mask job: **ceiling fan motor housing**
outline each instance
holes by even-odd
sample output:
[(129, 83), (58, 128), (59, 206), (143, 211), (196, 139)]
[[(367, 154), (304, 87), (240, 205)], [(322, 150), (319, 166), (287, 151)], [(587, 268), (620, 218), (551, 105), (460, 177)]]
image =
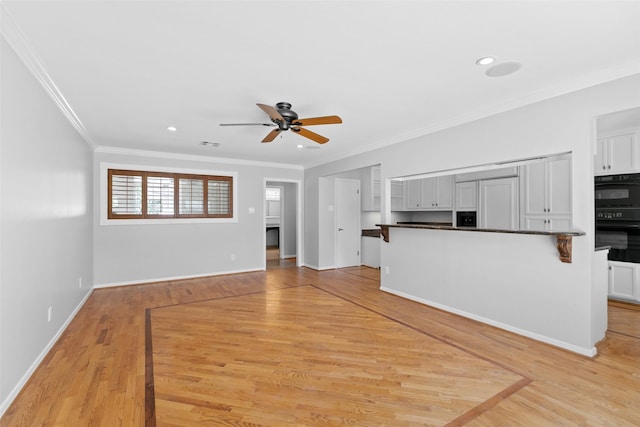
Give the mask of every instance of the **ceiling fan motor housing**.
[(276, 104), (277, 110), (284, 119), (286, 121), (280, 125), (280, 130), (288, 130), (292, 122), (298, 119), (298, 115), (291, 109), (292, 104), (285, 102), (280, 102)]

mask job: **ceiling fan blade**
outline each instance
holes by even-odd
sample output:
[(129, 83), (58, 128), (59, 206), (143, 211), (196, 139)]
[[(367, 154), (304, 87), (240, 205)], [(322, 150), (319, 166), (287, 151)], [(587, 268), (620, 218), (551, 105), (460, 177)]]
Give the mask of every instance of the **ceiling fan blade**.
[(220, 124), (220, 126), (266, 126), (271, 127), (276, 125), (272, 123), (223, 123), (225, 124)]
[(267, 143), (273, 141), (278, 135), (281, 132), (279, 128), (271, 131), (261, 142), (263, 143)]
[(285, 121), (281, 114), (273, 107), (268, 105), (257, 103), (256, 105), (268, 114), (270, 118), (274, 121), (278, 121), (283, 122)]
[(320, 144), (323, 144), (329, 141), (329, 139), (316, 133), (315, 133), (304, 128), (293, 128), (292, 126), (291, 130), (299, 134), (300, 135), (310, 139)]
[(342, 123), (342, 119), (338, 116), (332, 115), (334, 116), (329, 116), (309, 118), (300, 119), (294, 120), (293, 124), (301, 126), (319, 125), (328, 124), (338, 124)]

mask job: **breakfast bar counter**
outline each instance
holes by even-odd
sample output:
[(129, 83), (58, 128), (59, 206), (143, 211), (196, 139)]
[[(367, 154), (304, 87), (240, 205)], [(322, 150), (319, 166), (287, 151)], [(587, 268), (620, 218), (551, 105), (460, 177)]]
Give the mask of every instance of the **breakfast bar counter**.
[(376, 224), (381, 230), (381, 234), (385, 242), (390, 242), (389, 228), (422, 229), (445, 230), (455, 231), (474, 232), (497, 233), (520, 234), (556, 236), (556, 246), (558, 250), (560, 261), (567, 263), (572, 263), (572, 240), (573, 236), (582, 236), (586, 234), (582, 231), (577, 230), (565, 231), (546, 231), (524, 230), (513, 230), (487, 229), (471, 227), (457, 227), (450, 225), (419, 223), (399, 223), (395, 224)]

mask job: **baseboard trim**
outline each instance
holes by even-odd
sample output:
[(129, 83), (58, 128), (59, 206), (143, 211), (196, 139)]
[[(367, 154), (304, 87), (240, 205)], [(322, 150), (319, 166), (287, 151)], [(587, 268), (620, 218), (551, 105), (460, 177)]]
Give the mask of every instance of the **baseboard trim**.
[(309, 268), (314, 270), (321, 271), (335, 269), (335, 267), (333, 266), (327, 266), (321, 267), (307, 264), (303, 266), (305, 266)]
[(252, 272), (263, 271), (265, 270), (262, 268), (251, 268), (253, 269), (236, 270), (232, 270), (220, 272), (215, 272), (193, 275), (177, 276), (157, 278), (142, 279), (131, 281), (96, 284), (94, 285), (94, 289), (108, 288), (112, 287), (131, 286), (145, 284), (168, 281), (192, 279), (197, 278), (216, 276), (235, 274)]
[(562, 341), (516, 327), (481, 316), (424, 299), (388, 288), (380, 286), (380, 290), (392, 294), (420, 303), (448, 312), (483, 323), (544, 343), (585, 356), (593, 358), (597, 355), (597, 349), (595, 346), (591, 349), (581, 347)]
[(0, 417), (2, 417), (11, 404), (21, 391), (35, 371), (53, 347), (79, 311), (93, 293), (93, 289), (90, 289), (81, 300), (56, 333), (51, 339), (11, 391), (6, 398), (0, 405)]

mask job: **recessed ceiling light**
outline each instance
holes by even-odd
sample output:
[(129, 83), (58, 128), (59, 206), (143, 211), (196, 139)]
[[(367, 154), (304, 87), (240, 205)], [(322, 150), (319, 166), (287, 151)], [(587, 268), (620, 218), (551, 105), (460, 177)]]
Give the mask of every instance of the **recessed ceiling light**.
[(486, 70), (485, 74), (490, 77), (501, 77), (509, 75), (514, 73), (520, 69), (522, 65), (520, 62), (507, 62), (498, 64), (491, 67)]
[(495, 58), (491, 56), (487, 56), (485, 57), (480, 58), (476, 61), (476, 65), (488, 65), (494, 62), (495, 60)]
[(303, 144), (299, 144), (298, 143), (297, 148), (303, 148), (304, 147)]
[(168, 131), (173, 132), (177, 131), (177, 128), (174, 126), (171, 126), (167, 127), (167, 129)]

